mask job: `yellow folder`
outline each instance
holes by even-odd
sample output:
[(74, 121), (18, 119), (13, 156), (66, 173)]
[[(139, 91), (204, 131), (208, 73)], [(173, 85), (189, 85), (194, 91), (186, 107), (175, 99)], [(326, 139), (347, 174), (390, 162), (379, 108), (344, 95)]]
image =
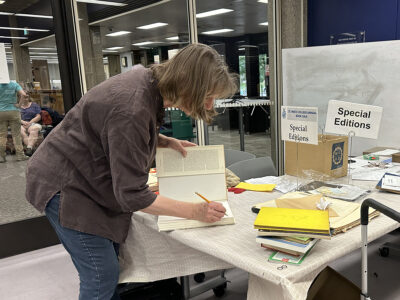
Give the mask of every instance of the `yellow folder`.
[(303, 230), (309, 232), (324, 232), (329, 233), (330, 228), (329, 223), (329, 214), (327, 210), (292, 209), (288, 208), (262, 207), (254, 223), (254, 228), (259, 229), (274, 229), (278, 230), (287, 229)]
[(275, 188), (276, 184), (253, 184), (242, 182), (241, 182), (235, 187), (238, 188), (244, 189), (246, 190), (264, 192), (269, 192), (273, 190)]

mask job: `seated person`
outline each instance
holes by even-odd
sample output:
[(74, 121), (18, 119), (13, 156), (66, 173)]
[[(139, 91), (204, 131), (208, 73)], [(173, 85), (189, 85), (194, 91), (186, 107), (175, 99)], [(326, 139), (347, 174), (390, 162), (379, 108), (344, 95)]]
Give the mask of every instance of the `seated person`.
[(22, 126), (21, 127), (21, 133), (23, 142), (26, 146), (25, 154), (30, 157), (33, 153), (33, 148), (38, 138), (39, 133), (42, 127), (39, 123), (41, 119), (41, 109), (39, 105), (31, 101), (29, 95), (21, 97), (20, 101), (21, 121)]
[[(50, 126), (43, 126), (43, 137), (46, 138), (46, 136), (50, 133), (52, 129), (58, 125), (63, 119), (65, 115), (61, 115), (56, 111), (51, 108), (51, 103), (53, 103), (57, 100), (50, 96), (51, 97), (46, 97), (42, 98), (42, 104), (41, 108), (42, 112), (41, 113), (42, 121), (42, 125), (52, 125)], [(51, 124), (47, 124), (46, 121), (46, 112), (51, 120)]]

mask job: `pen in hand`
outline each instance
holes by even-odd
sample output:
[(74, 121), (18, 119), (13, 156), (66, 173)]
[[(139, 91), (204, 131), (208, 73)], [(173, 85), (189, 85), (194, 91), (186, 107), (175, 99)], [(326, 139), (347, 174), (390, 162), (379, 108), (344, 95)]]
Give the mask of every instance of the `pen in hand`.
[[(201, 198), (208, 203), (211, 203), (211, 201), (204, 197), (204, 196), (197, 192), (194, 193), (199, 196)], [(224, 213), (225, 216), (228, 216), (226, 215), (228, 214)]]

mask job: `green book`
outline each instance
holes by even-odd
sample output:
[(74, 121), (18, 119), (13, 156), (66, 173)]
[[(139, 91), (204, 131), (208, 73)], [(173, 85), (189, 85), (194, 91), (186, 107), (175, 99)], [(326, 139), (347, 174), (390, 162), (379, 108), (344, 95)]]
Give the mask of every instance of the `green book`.
[(300, 265), (311, 250), (312, 248), (304, 254), (303, 255), (295, 256), (277, 251), (273, 252), (268, 259), (268, 261), (272, 262), (289, 264), (296, 265)]

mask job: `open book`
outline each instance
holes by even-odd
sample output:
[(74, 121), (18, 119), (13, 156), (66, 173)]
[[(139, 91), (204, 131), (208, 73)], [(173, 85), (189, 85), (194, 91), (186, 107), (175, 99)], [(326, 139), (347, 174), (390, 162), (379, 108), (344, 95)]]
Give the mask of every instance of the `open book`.
[(234, 224), (235, 221), (227, 200), (227, 194), (225, 174), (225, 169), (224, 150), (222, 145), (204, 146), (190, 147), (186, 148), (188, 156), (184, 157), (180, 153), (174, 150), (166, 148), (157, 148), (156, 163), (159, 188), (159, 194), (177, 200), (188, 202), (204, 202), (201, 198), (194, 193), (198, 192), (211, 201), (220, 201), (226, 209), (226, 215), (220, 221), (213, 223), (206, 223), (198, 221), (169, 216), (159, 216), (158, 221), (159, 230), (164, 231), (193, 228), (217, 225)]

